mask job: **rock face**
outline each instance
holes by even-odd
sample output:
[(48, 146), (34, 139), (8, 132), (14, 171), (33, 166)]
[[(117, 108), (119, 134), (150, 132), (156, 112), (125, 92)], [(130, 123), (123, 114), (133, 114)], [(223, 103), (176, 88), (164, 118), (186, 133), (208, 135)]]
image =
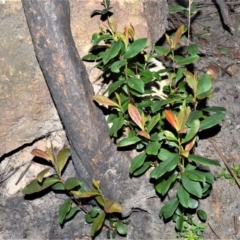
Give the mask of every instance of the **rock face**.
[[(35, 56), (28, 28), (23, 11), (21, 1), (1, 1), (0, 14), (1, 15), (0, 28), (1, 33), (0, 38), (1, 45), (0, 62), (1, 75), (0, 82), (0, 110), (1, 114), (0, 137), (1, 142), (0, 151), (0, 158), (4, 155), (16, 149), (25, 144), (31, 143), (37, 138), (41, 137), (51, 132), (62, 129), (62, 126)], [(114, 17), (117, 21), (119, 30), (123, 31), (125, 25), (132, 24), (135, 28), (138, 37), (149, 37), (153, 35), (153, 42), (158, 40), (164, 32), (166, 21), (166, 13), (167, 4), (165, 0), (161, 1), (137, 0), (119, 0), (113, 2), (113, 9)], [(90, 18), (91, 12), (96, 9), (101, 9), (100, 0), (85, 1), (79, 0), (70, 0), (71, 8), (71, 24), (74, 39), (80, 55), (81, 56), (85, 55), (91, 47), (91, 36), (94, 32), (98, 32), (101, 22), (98, 16)], [(99, 72), (95, 70), (90, 73), (90, 78), (93, 82)], [(154, 6), (159, 8), (159, 12), (151, 15)], [(87, 65), (88, 73), (92, 69), (92, 65)], [(148, 28), (149, 23), (155, 27)], [(155, 24), (152, 24), (155, 15)]]

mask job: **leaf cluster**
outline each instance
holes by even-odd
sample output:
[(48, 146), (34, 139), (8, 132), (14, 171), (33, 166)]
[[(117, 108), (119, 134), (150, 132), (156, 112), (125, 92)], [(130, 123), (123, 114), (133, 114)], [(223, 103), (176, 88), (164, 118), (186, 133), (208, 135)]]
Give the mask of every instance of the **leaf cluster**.
[[(60, 207), (59, 209), (58, 222), (62, 225), (67, 221), (73, 218), (79, 211), (83, 211), (86, 213), (85, 218), (86, 222), (92, 224), (91, 232), (91, 236), (95, 236), (103, 226), (108, 226), (108, 235), (116, 236), (116, 234), (127, 235), (126, 224), (119, 220), (115, 215), (122, 212), (121, 206), (118, 202), (111, 200), (105, 198), (100, 189), (100, 181), (92, 180), (93, 188), (89, 191), (86, 190), (86, 184), (75, 177), (71, 177), (65, 180), (62, 178), (62, 173), (67, 163), (67, 161), (70, 155), (70, 149), (66, 148), (61, 149), (56, 155), (54, 152), (53, 147), (51, 143), (51, 147), (44, 151), (35, 148), (31, 153), (35, 156), (47, 160), (48, 164), (50, 163), (51, 167), (46, 168), (39, 173), (36, 178), (29, 183), (23, 190), (22, 193), (28, 195), (43, 191), (45, 189), (50, 188), (56, 192), (64, 192), (68, 197)], [(87, 199), (90, 201), (94, 199), (97, 205), (90, 209), (82, 204), (82, 199)], [(106, 218), (110, 223), (110, 227), (105, 224)], [(53, 174), (49, 174), (51, 169), (55, 170)], [(113, 222), (115, 225), (111, 226)]]
[[(145, 38), (136, 39), (134, 26), (125, 27), (123, 32), (118, 31), (117, 23), (112, 17), (108, 19), (108, 24), (100, 28), (100, 33), (93, 34), (92, 39), (93, 46), (88, 55), (84, 56), (83, 60), (96, 62), (96, 67), (103, 71), (103, 78), (111, 80), (107, 90), (103, 95), (96, 95), (92, 98), (100, 105), (108, 109), (109, 113), (107, 120), (110, 126), (109, 134), (116, 142), (119, 149), (124, 150), (135, 149), (139, 154), (132, 159), (129, 171), (131, 176), (136, 177), (144, 174), (148, 169), (157, 194), (164, 198), (171, 188), (177, 188), (176, 196), (169, 200), (161, 209), (159, 215), (165, 219), (171, 218), (175, 221), (178, 232), (183, 230), (187, 212), (197, 210), (199, 206), (199, 200), (209, 195), (215, 179), (211, 172), (203, 169), (200, 165), (209, 166), (220, 166), (219, 162), (194, 154), (194, 148), (199, 139), (199, 133), (208, 130), (217, 125), (225, 118), (225, 109), (217, 106), (211, 107), (205, 106), (204, 102), (213, 96), (212, 79), (208, 74), (198, 74), (189, 70), (188, 65), (192, 64), (199, 59), (198, 46), (194, 44), (186, 46), (187, 53), (183, 55), (179, 54), (178, 48), (188, 29), (187, 25), (179, 27), (175, 33), (170, 36), (166, 34), (166, 46), (148, 46)], [(155, 58), (160, 56), (171, 59), (173, 67), (158, 69), (152, 67)], [(201, 220), (206, 220), (206, 213), (202, 212), (199, 216)], [(174, 9), (178, 11), (183, 9)]]

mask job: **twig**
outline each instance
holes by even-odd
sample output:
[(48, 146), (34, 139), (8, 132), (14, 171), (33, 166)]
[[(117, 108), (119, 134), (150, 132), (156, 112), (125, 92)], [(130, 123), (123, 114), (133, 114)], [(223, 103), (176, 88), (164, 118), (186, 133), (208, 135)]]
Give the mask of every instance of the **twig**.
[(225, 239), (221, 236), (221, 235), (216, 232), (210, 224), (209, 222), (208, 224), (209, 226), (212, 231), (216, 236), (218, 239), (223, 240)]
[(33, 160), (31, 160), (26, 168), (21, 174), (17, 181), (16, 181), (15, 185), (17, 185), (26, 173), (29, 169), (33, 162), (31, 161)]
[(215, 150), (219, 155), (224, 163), (228, 170), (235, 180), (237, 184), (239, 187), (240, 189), (240, 184), (239, 180), (232, 169), (231, 168), (227, 162), (227, 161), (223, 155), (220, 151), (215, 142), (212, 138), (210, 138), (207, 140), (211, 143)]
[(26, 163), (24, 163), (21, 165), (15, 168), (12, 172), (7, 175), (4, 179), (0, 180), (0, 184), (7, 180), (9, 178), (17, 172), (20, 168), (28, 163), (27, 161)]

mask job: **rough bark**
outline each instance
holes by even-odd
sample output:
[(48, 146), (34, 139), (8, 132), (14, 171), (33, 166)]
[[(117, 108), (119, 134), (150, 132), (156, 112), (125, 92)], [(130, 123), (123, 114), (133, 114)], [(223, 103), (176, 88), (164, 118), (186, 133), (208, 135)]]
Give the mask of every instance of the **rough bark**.
[(129, 155), (116, 151), (116, 147), (111, 141), (108, 135), (108, 126), (101, 111), (95, 105), (92, 99), (93, 89), (88, 77), (85, 67), (82, 62), (77, 51), (70, 29), (70, 12), (68, 0), (47, 0), (43, 1), (29, 0), (22, 0), (24, 10), (32, 38), (36, 55), (55, 104), (66, 131), (71, 146), (73, 161), (79, 177), (90, 185), (93, 178), (101, 181), (101, 188), (106, 196), (121, 202), (130, 194), (128, 186), (130, 183), (128, 172), (129, 163), (131, 159)]

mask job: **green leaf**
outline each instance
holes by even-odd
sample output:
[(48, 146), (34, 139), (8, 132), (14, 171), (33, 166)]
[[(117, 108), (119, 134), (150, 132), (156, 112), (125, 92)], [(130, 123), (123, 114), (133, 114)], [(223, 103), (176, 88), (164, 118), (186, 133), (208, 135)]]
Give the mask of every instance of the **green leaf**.
[(166, 180), (164, 179), (159, 183), (155, 186), (156, 191), (163, 196), (167, 193), (171, 185), (175, 182), (177, 178), (177, 174), (175, 174), (171, 176)]
[(142, 153), (133, 158), (131, 163), (130, 170), (129, 169), (130, 174), (133, 174), (134, 171), (142, 166), (146, 158), (146, 156), (145, 152)]
[(65, 166), (67, 161), (71, 154), (70, 149), (68, 148), (64, 148), (60, 150), (57, 155), (57, 166), (60, 173), (61, 173), (61, 172)]
[(132, 58), (133, 57), (140, 53), (145, 47), (147, 42), (147, 38), (140, 38), (142, 39), (138, 39), (129, 45), (128, 48), (123, 56), (126, 59)]
[(170, 50), (162, 46), (155, 46), (154, 49), (157, 54), (161, 56), (166, 55), (169, 51)]
[(71, 208), (67, 215), (66, 214), (65, 220), (68, 220), (72, 218), (77, 212), (78, 211), (80, 211), (80, 208), (78, 206), (74, 206), (76, 207)]
[(199, 131), (200, 131), (211, 128), (212, 127), (220, 123), (225, 117), (225, 113), (221, 112), (216, 112), (216, 113), (208, 117), (202, 121), (201, 120)]
[(120, 51), (122, 46), (122, 42), (120, 40), (112, 44), (110, 48), (103, 54), (103, 63), (106, 64), (107, 64), (109, 60), (117, 56), (119, 52)]
[(187, 206), (191, 209), (195, 209), (198, 208), (199, 204), (198, 200), (195, 199), (190, 197), (189, 202), (189, 206)]
[(212, 81), (211, 77), (207, 74), (202, 74), (198, 80), (197, 87), (197, 96), (204, 93), (209, 91), (212, 87)]
[(184, 216), (183, 215), (179, 215), (181, 216), (177, 219), (176, 224), (176, 228), (178, 231), (182, 231)]
[(95, 235), (97, 232), (98, 231), (101, 229), (104, 223), (105, 217), (106, 216), (105, 212), (103, 212), (97, 216), (93, 221), (91, 231), (91, 235), (92, 237), (95, 236)]
[(150, 132), (156, 125), (157, 124), (159, 123), (160, 119), (160, 115), (158, 112), (158, 114), (152, 117), (147, 126), (147, 132), (150, 133)]
[(197, 119), (198, 119), (202, 118), (203, 114), (202, 111), (192, 111), (190, 114), (186, 124), (188, 127), (191, 127), (191, 124)]
[(179, 204), (179, 202), (177, 198), (176, 197), (170, 200), (161, 208), (160, 213), (159, 215), (164, 217), (164, 219), (168, 219), (169, 218), (173, 215)]
[(81, 59), (84, 61), (96, 61), (100, 59), (100, 56), (95, 54), (90, 53), (86, 55)]
[(184, 7), (179, 5), (176, 5), (169, 8), (169, 13), (171, 14), (179, 12), (184, 10), (188, 10), (188, 9)]
[(183, 77), (183, 73), (185, 69), (183, 68), (178, 68), (176, 76), (176, 83)]
[(213, 106), (211, 107), (207, 107), (202, 109), (202, 111), (211, 112), (225, 112), (226, 110), (226, 109), (222, 107)]
[(158, 142), (149, 142), (147, 145), (146, 149), (146, 153), (149, 155), (157, 155), (161, 146), (162, 145)]
[(117, 81), (113, 83), (110, 85), (109, 86), (107, 90), (108, 94), (110, 95), (114, 92), (121, 86), (125, 83), (125, 80), (121, 80)]
[(124, 224), (120, 221), (117, 222), (117, 228), (116, 226), (117, 232), (121, 235), (126, 235), (127, 233), (126, 225)]
[(127, 146), (132, 145), (140, 141), (142, 139), (136, 136), (132, 136), (134, 137), (127, 137), (119, 141), (120, 142), (116, 145), (119, 147), (123, 147)]
[(185, 173), (183, 173), (181, 177), (183, 187), (184, 187), (186, 191), (187, 191), (191, 194), (199, 198), (203, 197), (202, 196), (202, 189), (200, 183), (198, 182), (193, 181), (189, 179)]
[(191, 55), (193, 56), (186, 57), (182, 59), (178, 58), (180, 59), (176, 59), (176, 63), (180, 65), (187, 65), (192, 63), (198, 60), (199, 58), (199, 56), (197, 55)]
[(190, 158), (188, 159), (197, 163), (199, 163), (203, 165), (208, 166), (214, 165), (217, 166), (221, 166), (218, 160), (213, 160), (209, 159), (196, 155), (194, 155), (190, 154), (188, 158)]
[(207, 220), (207, 216), (206, 212), (202, 210), (198, 210), (197, 213), (197, 214), (200, 219), (200, 220), (205, 221)]
[(142, 80), (137, 78), (130, 78), (127, 82), (128, 86), (133, 89), (141, 93), (144, 93), (144, 84)]
[(189, 202), (190, 196), (188, 192), (181, 186), (179, 186), (177, 193), (178, 198), (180, 203), (184, 208), (188, 208), (189, 206)]
[(59, 191), (64, 191), (65, 189), (64, 185), (60, 182), (55, 183), (57, 184), (52, 185), (52, 187), (50, 187), (54, 190)]
[(198, 46), (196, 44), (192, 44), (192, 45), (187, 46), (187, 50), (190, 55), (197, 55), (199, 51)]
[(161, 148), (159, 154), (158, 155), (158, 159), (161, 159), (159, 160), (164, 161), (173, 156), (175, 153), (168, 151), (167, 149)]
[(200, 121), (197, 119), (195, 119), (192, 123), (190, 128), (188, 130), (186, 135), (182, 140), (182, 144), (187, 142), (191, 140), (191, 139), (195, 137), (199, 129), (200, 125)]
[(214, 177), (212, 173), (210, 172), (201, 172), (202, 175), (205, 176), (206, 182), (207, 182), (211, 184), (215, 183), (214, 182)]
[(81, 181), (78, 179), (74, 177), (70, 177), (72, 178), (68, 178), (65, 183), (65, 189), (67, 190), (71, 190), (80, 185), (81, 185)]
[(143, 174), (152, 164), (152, 162), (146, 161), (148, 162), (144, 162), (144, 164), (139, 168), (135, 171), (134, 171), (132, 175), (136, 177), (137, 177)]
[(92, 223), (94, 219), (91, 217), (89, 213), (88, 213), (86, 214), (85, 215), (85, 221), (89, 224), (91, 224)]
[(120, 71), (120, 68), (126, 64), (126, 60), (122, 60), (114, 62), (111, 66), (111, 71), (117, 73), (121, 72)]
[(191, 180), (199, 182), (205, 182), (206, 180), (206, 178), (204, 174), (201, 174), (204, 172), (197, 170), (192, 170), (188, 171), (185, 171), (184, 174)]
[(50, 177), (43, 179), (43, 180), (40, 184), (37, 179), (35, 179), (28, 184), (22, 191), (23, 194), (30, 194), (42, 191), (43, 190), (58, 182), (60, 182), (59, 178), (57, 177)]
[(151, 173), (150, 176), (152, 178), (157, 179), (163, 175), (167, 172), (169, 172), (173, 170), (177, 165), (180, 159), (179, 154), (175, 154), (163, 162), (158, 165)]
[(99, 214), (100, 210), (98, 207), (93, 207), (90, 212), (89, 215), (90, 213), (91, 218), (94, 218)]
[(111, 38), (111, 36), (109, 35), (103, 35), (98, 33), (94, 33), (92, 36), (91, 44), (92, 43), (94, 45), (98, 45), (101, 41), (106, 40)]
[(177, 137), (170, 131), (166, 130), (165, 129), (164, 134), (166, 137), (166, 139), (173, 141), (178, 141)]
[(49, 171), (51, 168), (47, 168), (43, 170), (37, 175), (37, 179), (39, 183), (41, 183), (44, 177)]
[(122, 127), (124, 123), (124, 119), (122, 115), (121, 114), (118, 118), (114, 119), (112, 123), (113, 123), (109, 131), (111, 137), (112, 136), (117, 137), (117, 134), (118, 132)]
[(71, 199), (69, 198), (60, 206), (59, 210), (58, 221), (61, 225), (63, 223), (65, 219), (71, 208)]

